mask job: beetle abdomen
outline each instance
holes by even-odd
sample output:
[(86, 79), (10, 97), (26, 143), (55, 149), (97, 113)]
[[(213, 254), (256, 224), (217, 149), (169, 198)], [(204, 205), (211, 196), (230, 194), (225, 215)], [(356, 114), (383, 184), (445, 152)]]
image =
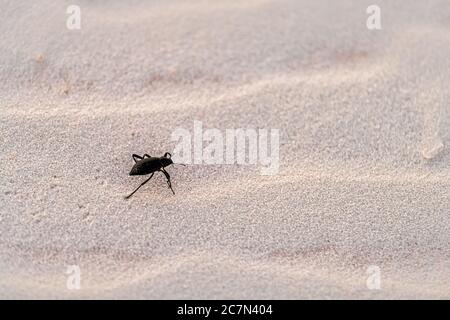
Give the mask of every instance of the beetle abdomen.
[(129, 174), (130, 176), (135, 175), (146, 175), (156, 171), (161, 168), (161, 164), (159, 160), (159, 158), (155, 158), (153, 157), (151, 158), (146, 158), (134, 164)]

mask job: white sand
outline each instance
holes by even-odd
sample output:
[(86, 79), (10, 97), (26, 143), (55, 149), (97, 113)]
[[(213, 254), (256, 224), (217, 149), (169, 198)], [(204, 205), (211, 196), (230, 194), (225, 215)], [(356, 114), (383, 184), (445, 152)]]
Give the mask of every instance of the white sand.
[[(450, 298), (450, 113), (449, 109), (450, 59), (450, 1), (376, 1), (382, 9), (382, 31), (369, 31), (366, 27), (366, 8), (372, 1), (220, 1), (76, 1), (82, 11), (82, 29), (76, 32), (65, 29), (66, 8), (73, 1), (0, 1), (0, 298)], [(281, 132), (281, 164), (278, 176), (261, 176), (255, 167), (192, 165), (188, 167), (170, 167), (176, 197), (167, 188), (160, 174), (128, 201), (122, 198), (144, 179), (128, 176), (132, 153), (159, 155), (174, 148), (169, 136), (177, 126), (192, 130), (194, 119), (209, 128), (280, 128)], [(81, 272), (81, 290), (66, 289), (67, 265), (79, 265)], [(372, 264), (381, 267), (381, 290), (368, 290), (366, 269)]]

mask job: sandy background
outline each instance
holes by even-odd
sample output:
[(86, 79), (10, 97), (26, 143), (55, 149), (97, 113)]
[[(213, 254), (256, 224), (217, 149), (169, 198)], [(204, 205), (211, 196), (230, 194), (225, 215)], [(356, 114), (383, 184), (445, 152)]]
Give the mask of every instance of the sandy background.
[[(382, 10), (382, 31), (368, 31), (366, 9), (373, 1), (131, 1), (75, 1), (82, 8), (81, 30), (69, 31), (66, 27), (68, 1), (0, 1), (0, 298), (440, 298), (450, 298), (450, 117), (449, 104), (450, 62), (450, 1), (376, 1)], [(132, 153), (161, 155), (175, 147), (169, 136), (177, 126), (191, 130), (195, 119), (210, 128), (280, 128), (280, 174), (262, 177), (256, 167), (195, 165), (169, 168), (176, 196), (167, 189), (162, 175), (158, 175), (129, 201), (123, 199), (143, 178), (129, 177)], [(81, 290), (66, 289), (66, 265), (78, 265), (81, 270)], [(381, 290), (368, 290), (366, 269), (375, 264), (381, 269)]]

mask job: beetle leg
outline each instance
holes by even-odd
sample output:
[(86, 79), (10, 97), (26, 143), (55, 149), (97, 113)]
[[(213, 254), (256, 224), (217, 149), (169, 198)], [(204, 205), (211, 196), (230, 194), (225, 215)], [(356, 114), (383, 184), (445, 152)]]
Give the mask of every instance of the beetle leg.
[(136, 158), (140, 160), (144, 159), (143, 158), (143, 157), (136, 154), (133, 154), (132, 157), (135, 163), (137, 162)]
[(145, 154), (142, 156), (136, 155), (138, 154), (133, 154), (132, 157), (136, 164), (137, 160), (135, 159), (141, 160), (147, 157), (148, 158), (152, 157), (151, 156), (147, 154)]
[(168, 187), (170, 188), (174, 195), (175, 195), (175, 193), (173, 189), (172, 188), (171, 182), (170, 180), (170, 176), (168, 172), (163, 168), (162, 167), (161, 172), (166, 176), (167, 180)]
[(152, 173), (148, 179), (147, 179), (138, 186), (132, 193), (125, 197), (125, 199), (127, 199), (131, 197), (137, 190), (145, 184), (153, 177), (154, 173)]

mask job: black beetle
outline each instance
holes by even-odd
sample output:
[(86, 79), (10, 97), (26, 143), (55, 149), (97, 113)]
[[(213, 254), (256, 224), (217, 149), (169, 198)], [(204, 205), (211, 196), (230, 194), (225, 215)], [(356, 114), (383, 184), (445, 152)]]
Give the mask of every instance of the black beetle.
[(152, 157), (147, 154), (140, 156), (133, 153), (132, 157), (135, 163), (131, 170), (129, 174), (130, 176), (137, 175), (144, 175), (151, 174), (149, 178), (139, 185), (132, 193), (125, 197), (127, 199), (131, 197), (136, 191), (150, 180), (153, 176), (155, 172), (159, 171), (163, 173), (167, 179), (168, 186), (172, 191), (175, 196), (175, 193), (172, 188), (169, 174), (164, 168), (172, 164), (171, 154), (167, 152), (161, 157)]

